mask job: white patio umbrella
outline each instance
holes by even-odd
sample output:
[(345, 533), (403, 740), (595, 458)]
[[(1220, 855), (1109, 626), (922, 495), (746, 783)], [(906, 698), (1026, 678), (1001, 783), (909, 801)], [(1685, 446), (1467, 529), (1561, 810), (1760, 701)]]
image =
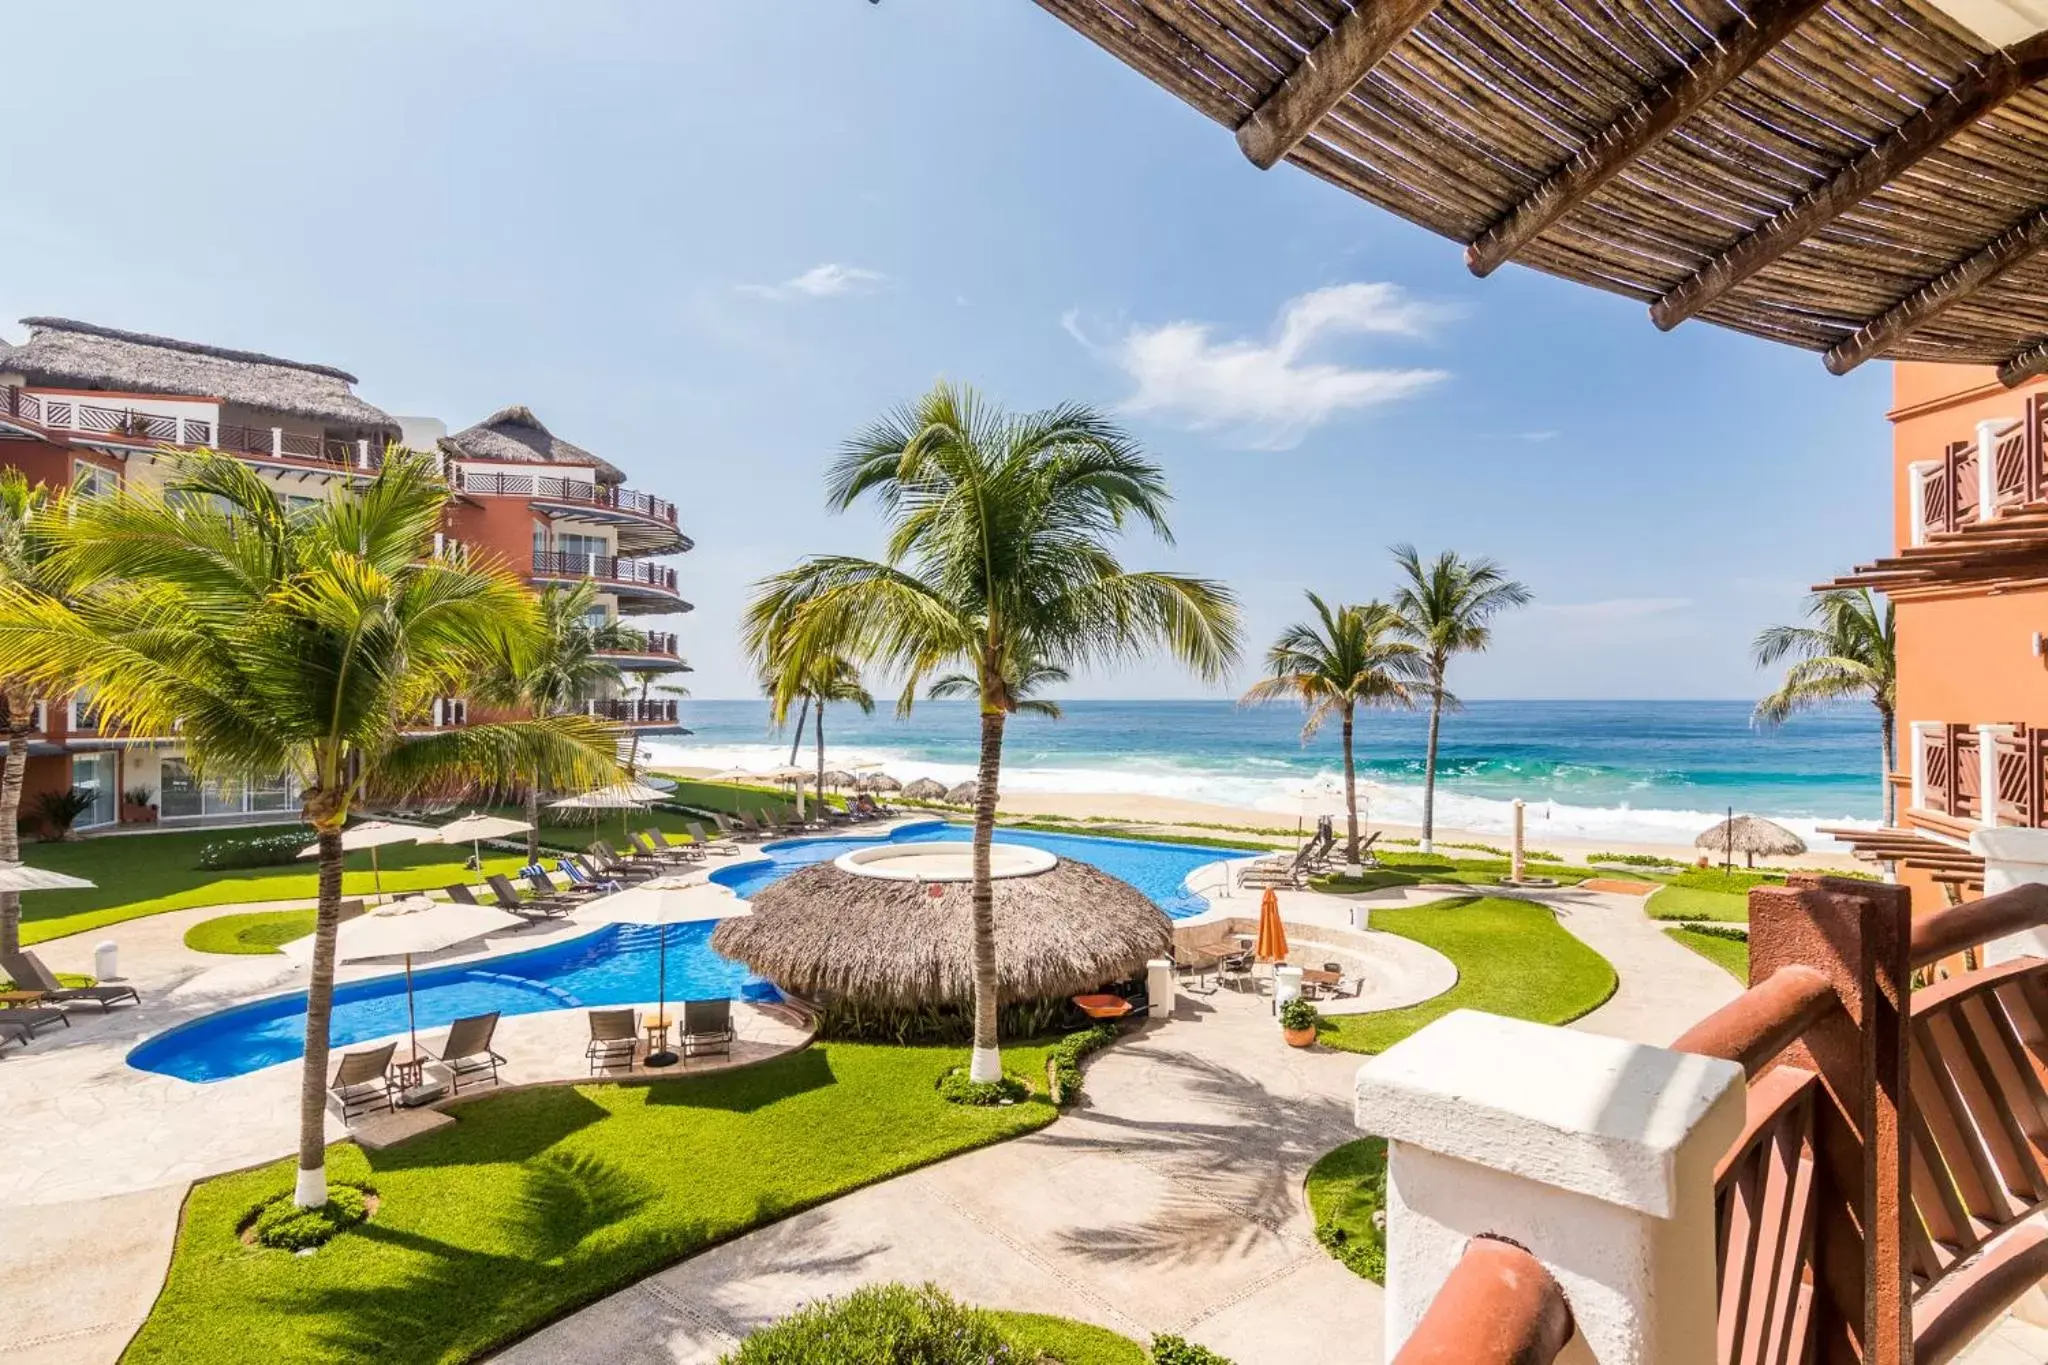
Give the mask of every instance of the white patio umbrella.
[[(373, 819), (348, 826), (342, 833), (343, 852), (370, 850), (373, 872), (373, 884), (377, 897), (381, 899), (381, 871), (376, 850), (383, 845), (406, 842), (418, 842), (434, 832), (430, 827)], [(318, 857), (320, 844), (316, 841), (297, 854), (299, 859)]]
[(731, 768), (715, 774), (705, 780), (713, 782), (736, 783), (752, 782), (758, 780), (759, 775), (749, 770), (738, 768)]
[(0, 862), (0, 892), (14, 892), (68, 889), (92, 889), (96, 884), (88, 880), (15, 862)]
[[(750, 905), (726, 892), (703, 885), (684, 887), (647, 883), (604, 898), (586, 907), (586, 916), (624, 923), (658, 926), (657, 1014), (666, 1020), (665, 980), (667, 927), (672, 924), (724, 919), (752, 914)], [(663, 1050), (642, 1059), (647, 1067), (671, 1066), (680, 1058), (664, 1044)]]
[[(413, 1055), (418, 1056), (412, 962), (413, 954), (435, 951), (524, 924), (520, 917), (492, 907), (436, 901), (417, 895), (390, 902), (338, 925), (336, 939), (337, 961), (404, 956), (409, 1036)], [(312, 952), (312, 935), (289, 943), (285, 951), (300, 961), (309, 959)]]
[(480, 843), (486, 839), (502, 838), (528, 831), (532, 826), (525, 821), (473, 812), (421, 836), (419, 842), (452, 845), (468, 842), (472, 844), (473, 857), (481, 870)]
[(625, 782), (549, 803), (553, 809), (621, 810), (622, 839), (627, 837), (627, 811), (643, 807), (665, 798), (665, 794), (647, 787), (637, 782)]

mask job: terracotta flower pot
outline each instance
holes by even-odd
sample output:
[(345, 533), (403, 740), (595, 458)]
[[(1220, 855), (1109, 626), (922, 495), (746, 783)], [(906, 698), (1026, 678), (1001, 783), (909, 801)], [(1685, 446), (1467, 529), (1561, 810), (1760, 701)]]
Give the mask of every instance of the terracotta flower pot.
[(1283, 1040), (1290, 1046), (1298, 1048), (1306, 1047), (1313, 1044), (1317, 1035), (1314, 1027), (1300, 1029), (1282, 1029)]

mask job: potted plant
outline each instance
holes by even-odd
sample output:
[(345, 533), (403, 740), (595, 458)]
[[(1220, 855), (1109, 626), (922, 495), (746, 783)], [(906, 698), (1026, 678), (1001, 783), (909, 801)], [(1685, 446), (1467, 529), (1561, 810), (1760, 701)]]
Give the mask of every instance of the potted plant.
[(123, 824), (153, 824), (158, 818), (153, 789), (147, 786), (135, 786), (124, 791), (120, 819)]
[(1317, 1032), (1316, 1026), (1320, 1017), (1313, 1003), (1304, 997), (1296, 996), (1280, 1006), (1278, 1015), (1285, 1042), (1292, 1047), (1307, 1047), (1315, 1041)]

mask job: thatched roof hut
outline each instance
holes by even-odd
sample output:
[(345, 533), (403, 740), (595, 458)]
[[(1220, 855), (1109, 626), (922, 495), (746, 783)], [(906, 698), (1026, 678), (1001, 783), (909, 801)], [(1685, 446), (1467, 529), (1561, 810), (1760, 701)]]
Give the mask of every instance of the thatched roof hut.
[(902, 795), (911, 799), (933, 801), (943, 800), (946, 795), (946, 789), (943, 784), (930, 777), (921, 777), (910, 782), (903, 788)]
[(978, 782), (970, 780), (958, 784), (945, 794), (945, 798), (948, 803), (958, 805), (971, 805), (975, 803), (978, 792)]
[(1404, 0), (1394, 4), (1244, 0), (1225, 6), (1111, 0), (1040, 0), (1046, 10), (1228, 130), (1255, 166), (1285, 162), (1464, 246), (1468, 267), (1484, 276), (1510, 261), (1647, 303), (1659, 328), (1691, 317), (1820, 352), (1836, 374), (1874, 357), (1996, 364), (2008, 385), (2048, 370), (2048, 137), (2048, 43), (2036, 8), (1955, 0), (1672, 0), (1659, 4), (1595, 5), (1573, 0)]
[(852, 787), (855, 783), (855, 779), (852, 774), (841, 770), (827, 770), (823, 776), (823, 782), (826, 787), (838, 789)]
[(1698, 836), (1695, 841), (1696, 848), (1718, 853), (1743, 854), (1751, 866), (1757, 856), (1793, 856), (1807, 852), (1807, 845), (1793, 832), (1769, 820), (1749, 815), (1741, 815), (1718, 823)]
[(597, 483), (609, 485), (623, 484), (624, 472), (585, 449), (555, 435), (523, 404), (504, 407), (475, 425), (440, 440), (442, 450), (453, 458), (513, 463), (574, 465), (595, 467)]
[[(751, 915), (722, 921), (712, 938), (713, 949), (800, 996), (823, 1001), (849, 1000), (880, 1006), (967, 1004), (973, 997), (970, 882), (964, 878), (966, 845), (936, 843), (883, 846), (870, 855), (888, 863), (924, 860), (937, 864), (931, 877), (911, 878), (899, 870), (881, 876), (847, 869), (847, 858), (803, 868), (754, 896)], [(1010, 845), (996, 846), (1025, 866), (1027, 854), (1051, 865), (1042, 871), (998, 875), (994, 882), (994, 912), (1000, 997), (1005, 1002), (1058, 998), (1131, 976), (1171, 948), (1170, 918), (1141, 891), (1091, 866)]]
[(902, 791), (902, 783), (886, 773), (872, 773), (860, 777), (858, 785), (862, 791), (889, 793)]
[(336, 368), (53, 317), (22, 318), (30, 336), (19, 346), (0, 345), (0, 375), (20, 375), (26, 383), (126, 392), (214, 398), (264, 412), (284, 414), (397, 439), (400, 427), (391, 416), (354, 396), (355, 375)]

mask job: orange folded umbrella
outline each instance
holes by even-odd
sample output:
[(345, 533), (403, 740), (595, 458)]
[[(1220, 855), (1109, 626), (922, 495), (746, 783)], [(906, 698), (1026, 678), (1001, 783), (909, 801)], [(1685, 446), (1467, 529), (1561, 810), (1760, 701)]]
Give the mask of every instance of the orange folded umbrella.
[(1265, 891), (1261, 904), (1255, 951), (1256, 960), (1263, 963), (1280, 963), (1286, 960), (1288, 949), (1287, 937), (1280, 916), (1279, 904), (1276, 892), (1270, 888)]

